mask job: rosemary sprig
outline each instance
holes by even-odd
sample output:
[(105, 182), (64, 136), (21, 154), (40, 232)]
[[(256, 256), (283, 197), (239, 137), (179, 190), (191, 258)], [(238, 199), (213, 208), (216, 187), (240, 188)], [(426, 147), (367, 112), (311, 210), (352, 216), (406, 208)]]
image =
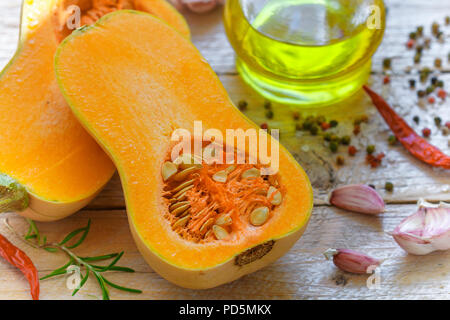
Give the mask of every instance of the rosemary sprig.
[[(45, 280), (57, 276), (66, 274), (69, 267), (73, 265), (80, 267), (84, 267), (84, 275), (81, 273), (81, 280), (79, 286), (72, 293), (73, 297), (86, 283), (91, 273), (94, 276), (98, 283), (102, 291), (103, 300), (110, 300), (108, 286), (123, 291), (135, 293), (143, 293), (140, 290), (124, 287), (114, 283), (105, 278), (103, 274), (108, 271), (115, 271), (132, 273), (135, 272), (133, 269), (116, 265), (122, 257), (125, 252), (113, 253), (105, 255), (89, 257), (80, 257), (71, 250), (76, 248), (82, 244), (86, 238), (90, 230), (91, 222), (90, 218), (86, 227), (77, 229), (67, 234), (61, 242), (55, 243), (47, 243), (47, 237), (41, 235), (34, 221), (27, 219), (29, 226), (27, 233), (21, 239), (29, 245), (35, 248), (43, 249), (49, 252), (57, 252), (62, 251), (68, 256), (69, 260), (66, 264), (56, 269), (39, 280)], [(91, 262), (105, 261), (113, 259), (108, 265), (104, 266), (93, 264)], [(10, 230), (20, 236), (9, 224), (6, 220), (5, 223)]]

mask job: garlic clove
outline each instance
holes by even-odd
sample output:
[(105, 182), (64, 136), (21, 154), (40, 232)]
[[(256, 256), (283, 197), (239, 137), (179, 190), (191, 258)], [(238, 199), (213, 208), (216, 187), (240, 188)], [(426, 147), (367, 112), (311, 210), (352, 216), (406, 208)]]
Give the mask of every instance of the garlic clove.
[(335, 265), (340, 269), (344, 271), (357, 274), (361, 274), (372, 273), (373, 270), (381, 264), (381, 261), (359, 252), (353, 250), (347, 249), (329, 249), (324, 252), (324, 254), (327, 260), (332, 258)]
[(368, 214), (378, 214), (384, 212), (385, 206), (383, 199), (374, 189), (369, 186), (361, 184), (354, 184), (337, 188), (332, 192), (329, 199), (330, 203), (340, 208), (351, 211)]
[(438, 207), (419, 207), (418, 211), (401, 222), (394, 230), (391, 234), (396, 242), (406, 251), (411, 254), (420, 255), (424, 255), (434, 251), (450, 249), (450, 208), (447, 207), (447, 204), (442, 204)]
[(184, 6), (183, 1), (184, 0), (169, 0), (170, 3), (178, 10), (182, 10)]
[(182, 3), (186, 5), (192, 12), (197, 13), (205, 13), (213, 10), (218, 4), (216, 0), (182, 0)]

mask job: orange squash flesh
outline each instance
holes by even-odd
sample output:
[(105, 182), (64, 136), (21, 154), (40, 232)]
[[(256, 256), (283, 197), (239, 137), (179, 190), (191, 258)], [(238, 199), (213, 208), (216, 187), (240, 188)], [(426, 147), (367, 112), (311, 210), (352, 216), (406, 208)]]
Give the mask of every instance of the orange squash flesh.
[[(70, 4), (89, 5), (93, 11), (93, 3), (112, 2), (108, 0), (83, 0), (76, 1), (46, 0), (40, 1), (24, 0), (19, 47), (14, 57), (0, 75), (0, 173), (8, 175), (26, 188), (31, 199), (29, 207), (22, 214), (33, 219), (46, 221), (60, 219), (78, 210), (89, 202), (107, 182), (115, 171), (115, 167), (108, 157), (77, 121), (61, 94), (54, 75), (54, 55), (62, 34), (61, 22), (58, 15)], [(163, 0), (146, 0), (124, 1), (118, 0), (127, 7), (131, 5), (136, 8), (149, 11), (165, 19), (177, 28), (184, 36), (189, 37), (189, 29), (180, 14)]]
[[(131, 229), (139, 249), (149, 264), (165, 278), (181, 286), (192, 288), (208, 288), (233, 280), (247, 273), (252, 272), (275, 260), (287, 251), (302, 234), (309, 219), (312, 207), (312, 190), (305, 172), (285, 149), (280, 147), (279, 172), (285, 189), (284, 200), (270, 221), (252, 232), (245, 232), (231, 241), (214, 241), (199, 243), (185, 240), (172, 230), (164, 214), (168, 210), (162, 196), (165, 185), (161, 177), (161, 167), (171, 149), (170, 136), (175, 128), (184, 128), (192, 131), (194, 122), (201, 119), (204, 129), (213, 128), (220, 130), (257, 128), (234, 107), (221, 83), (205, 60), (190, 42), (157, 18), (133, 11), (122, 11), (106, 15), (93, 26), (75, 32), (60, 45), (55, 60), (55, 67), (58, 81), (65, 98), (80, 121), (112, 158), (119, 172), (124, 190)], [(273, 247), (270, 252), (256, 261), (246, 265), (239, 265), (233, 262), (235, 257), (246, 250), (275, 239)]]

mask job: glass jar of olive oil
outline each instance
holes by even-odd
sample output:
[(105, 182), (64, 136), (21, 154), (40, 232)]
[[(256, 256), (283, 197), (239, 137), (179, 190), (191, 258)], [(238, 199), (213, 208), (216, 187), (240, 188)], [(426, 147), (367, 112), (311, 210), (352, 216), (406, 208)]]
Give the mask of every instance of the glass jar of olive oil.
[(385, 27), (385, 8), (382, 0), (228, 0), (225, 8), (224, 22), (227, 35), (237, 55), (237, 68), (243, 79), (266, 98), (283, 103), (310, 107), (330, 104), (346, 98), (361, 88), (368, 78), (371, 66), (371, 58), (381, 41)]

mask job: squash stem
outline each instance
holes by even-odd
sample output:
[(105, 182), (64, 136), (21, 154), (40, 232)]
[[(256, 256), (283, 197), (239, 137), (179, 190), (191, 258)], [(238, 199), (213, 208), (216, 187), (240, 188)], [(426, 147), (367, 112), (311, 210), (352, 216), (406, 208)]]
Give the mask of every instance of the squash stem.
[(28, 207), (29, 203), (29, 198), (28, 193), (25, 187), (24, 187), (8, 175), (0, 173), (0, 213), (8, 212), (12, 212), (23, 211)]

